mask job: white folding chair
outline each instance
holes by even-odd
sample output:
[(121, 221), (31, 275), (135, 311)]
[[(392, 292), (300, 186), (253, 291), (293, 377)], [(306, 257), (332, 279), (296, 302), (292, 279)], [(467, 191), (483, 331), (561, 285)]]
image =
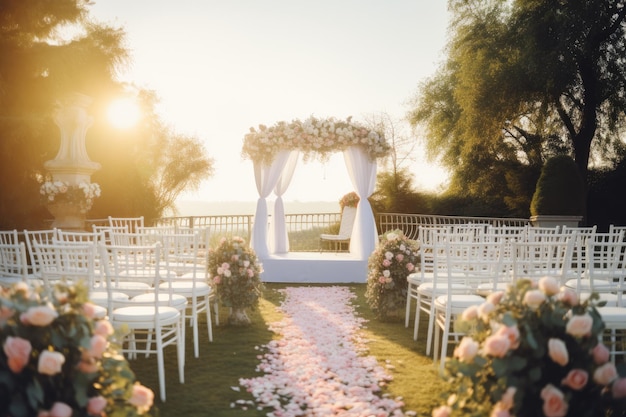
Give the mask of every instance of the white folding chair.
[(29, 269), (27, 258), (25, 242), (17, 242), (12, 244), (6, 243), (0, 244), (0, 286), (7, 287), (19, 282), (29, 283), (29, 277), (28, 273)]
[(108, 219), (110, 227), (115, 228), (126, 227), (129, 233), (136, 233), (138, 228), (144, 227), (144, 216), (134, 217), (115, 217), (109, 216)]
[(41, 230), (24, 230), (23, 232), (29, 257), (30, 267), (29, 278), (35, 282), (39, 281), (41, 284), (41, 275), (38, 269), (38, 264), (35, 251), (33, 246), (33, 242), (36, 241), (40, 243), (53, 243), (57, 233), (56, 229), (45, 229)]
[(320, 234), (320, 250), (321, 252), (323, 242), (333, 242), (335, 250), (339, 250), (341, 243), (349, 243), (351, 237), (354, 224), (356, 217), (356, 207), (344, 207), (342, 212), (338, 234)]

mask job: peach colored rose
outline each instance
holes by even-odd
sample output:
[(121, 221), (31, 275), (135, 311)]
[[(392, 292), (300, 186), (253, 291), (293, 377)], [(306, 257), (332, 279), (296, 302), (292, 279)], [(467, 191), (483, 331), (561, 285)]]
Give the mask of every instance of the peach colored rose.
[(626, 397), (626, 378), (618, 378), (618, 379), (614, 381), (611, 388), (612, 396), (617, 399), (620, 399)]
[(497, 334), (508, 338), (510, 343), (510, 349), (518, 349), (520, 342), (520, 335), (519, 330), (517, 326), (508, 326), (502, 325), (495, 334)]
[(19, 282), (15, 284), (13, 288), (16, 293), (19, 292), (20, 292), (24, 293), (24, 296), (28, 298), (28, 297), (30, 293), (30, 289), (28, 285), (24, 282)]
[(608, 362), (598, 368), (594, 372), (593, 379), (596, 383), (600, 385), (605, 386), (609, 384), (615, 380), (618, 376), (614, 363)]
[(15, 310), (5, 306), (0, 306), (0, 325), (4, 324), (10, 318), (14, 315), (15, 311)]
[(114, 332), (113, 326), (111, 324), (108, 320), (99, 320), (95, 322), (94, 329), (94, 334), (97, 334), (102, 336), (105, 337), (112, 335)]
[(586, 385), (588, 381), (588, 374), (585, 370), (579, 369), (572, 369), (562, 381), (561, 384), (570, 388), (574, 390), (579, 390), (583, 389)]
[(478, 306), (474, 305), (471, 306), (466, 308), (463, 312), (461, 316), (461, 319), (465, 321), (470, 321), (476, 319), (478, 316)]
[(148, 388), (144, 386), (139, 384), (134, 384), (131, 397), (128, 402), (136, 407), (140, 413), (142, 413), (149, 410), (152, 406), (154, 397), (154, 393)]
[(570, 306), (574, 306), (578, 305), (578, 301), (579, 302), (577, 293), (573, 290), (569, 288), (565, 287), (561, 287), (560, 291), (557, 295), (557, 299), (562, 302)]
[(60, 352), (44, 350), (40, 353), (38, 363), (38, 371), (39, 373), (52, 376), (57, 374), (61, 372), (65, 359), (64, 355)]
[(509, 410), (513, 407), (514, 403), (514, 397), (516, 393), (517, 389), (516, 387), (508, 387), (501, 399), (498, 403), (500, 404), (501, 408)]
[(478, 315), (482, 320), (487, 321), (489, 320), (489, 314), (491, 314), (496, 309), (495, 305), (490, 302), (487, 301), (478, 306)]
[(471, 337), (465, 336), (461, 341), (458, 346), (454, 350), (454, 356), (460, 360), (464, 362), (471, 362), (474, 358), (478, 352), (479, 346), (478, 342), (474, 341)]
[(4, 344), (3, 348), (8, 360), (7, 364), (13, 373), (20, 373), (27, 364), (29, 359), (32, 348), (30, 341), (17, 337), (8, 336)]
[(489, 302), (494, 305), (498, 305), (503, 297), (505, 292), (501, 291), (497, 291), (489, 294), (486, 299), (488, 303)]
[(587, 313), (583, 315), (575, 315), (569, 319), (566, 325), (566, 333), (567, 333), (575, 337), (581, 337), (590, 336), (591, 332), (593, 321), (592, 317)]
[(94, 416), (100, 416), (104, 410), (107, 404), (107, 400), (101, 396), (97, 396), (95, 397), (91, 397), (88, 402), (87, 407), (87, 412)]
[(82, 306), (82, 310), (84, 315), (90, 319), (94, 319), (96, 312), (96, 307), (93, 303), (87, 302), (85, 302)]
[(452, 411), (450, 407), (448, 406), (441, 406), (439, 407), (434, 409), (432, 413), (432, 417), (448, 417), (450, 416)]
[(96, 358), (86, 357), (88, 358), (83, 357), (83, 359), (78, 363), (77, 368), (80, 372), (85, 373), (94, 373), (98, 371), (98, 362), (94, 359)]
[(509, 410), (505, 409), (498, 408), (497, 404), (493, 409), (490, 415), (490, 417), (509, 417), (511, 416)]
[(49, 412), (50, 417), (71, 417), (73, 411), (71, 407), (66, 404), (62, 402), (55, 402)]
[(593, 360), (596, 365), (601, 365), (605, 363), (609, 360), (610, 354), (610, 352), (608, 348), (603, 344), (602, 343), (598, 343), (594, 348), (592, 351)]
[(551, 384), (549, 384), (541, 390), (541, 397), (544, 401), (543, 406), (543, 412), (546, 417), (564, 417), (567, 413), (568, 409), (568, 405), (564, 398), (564, 394), (557, 388)]
[(495, 334), (486, 338), (484, 342), (484, 350), (486, 354), (492, 356), (501, 358), (506, 355), (510, 348), (510, 341), (507, 337)]
[(529, 307), (530, 309), (534, 310), (538, 309), (541, 304), (546, 301), (546, 296), (542, 291), (538, 290), (528, 290), (524, 296), (523, 303)]
[(551, 296), (557, 294), (559, 291), (559, 283), (554, 277), (546, 276), (540, 279), (538, 283), (539, 289), (544, 292), (547, 296)]
[(562, 340), (554, 338), (550, 338), (548, 342), (548, 353), (550, 357), (553, 361), (561, 366), (565, 366), (569, 361), (569, 356), (566, 345)]
[(218, 275), (213, 278), (213, 282), (217, 285), (219, 285), (221, 283), (221, 279), (220, 275)]
[(409, 272), (413, 271), (415, 268), (414, 264), (410, 263), (407, 263), (406, 267)]
[(31, 307), (25, 312), (21, 314), (20, 319), (23, 324), (37, 326), (47, 326), (55, 320), (58, 316), (57, 311), (53, 307), (45, 305), (47, 306), (41, 306)]
[(89, 354), (96, 358), (101, 358), (107, 346), (107, 340), (102, 335), (96, 334), (91, 337), (90, 344)]

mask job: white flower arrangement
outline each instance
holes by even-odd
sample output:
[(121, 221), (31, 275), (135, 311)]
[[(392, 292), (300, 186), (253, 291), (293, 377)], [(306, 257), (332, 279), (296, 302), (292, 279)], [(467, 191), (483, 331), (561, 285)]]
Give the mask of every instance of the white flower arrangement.
[(360, 146), (365, 148), (370, 158), (374, 159), (386, 155), (390, 148), (383, 134), (351, 121), (350, 117), (345, 120), (338, 120), (334, 118), (320, 119), (310, 117), (304, 121), (296, 119), (290, 123), (282, 121), (270, 127), (261, 124), (258, 129), (251, 128), (249, 133), (245, 135), (242, 155), (255, 161), (265, 163), (271, 163), (277, 153), (282, 150), (301, 150), (306, 159), (313, 153), (319, 154), (323, 160), (329, 153), (343, 150), (351, 146)]
[(62, 181), (45, 181), (40, 187), (40, 193), (43, 204), (52, 204), (56, 202), (64, 202), (76, 204), (80, 207), (81, 213), (85, 213), (91, 209), (94, 199), (100, 197), (101, 193), (99, 184), (83, 181), (77, 184), (72, 184)]

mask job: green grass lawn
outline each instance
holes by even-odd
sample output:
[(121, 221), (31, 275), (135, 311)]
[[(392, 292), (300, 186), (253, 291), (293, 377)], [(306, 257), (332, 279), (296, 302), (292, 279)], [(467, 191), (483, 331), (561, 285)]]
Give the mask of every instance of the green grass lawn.
[[(281, 294), (278, 290), (287, 285), (267, 284), (265, 293), (258, 309), (248, 313), (254, 323), (250, 327), (236, 328), (225, 325), (228, 313), (227, 309), (220, 309), (221, 324), (213, 329), (214, 341), (209, 343), (204, 321), (200, 326), (201, 335), (200, 358), (194, 358), (191, 330), (187, 331), (185, 378), (185, 384), (178, 383), (175, 347), (168, 347), (166, 360), (167, 400), (163, 404), (155, 397), (155, 402), (161, 416), (205, 417), (210, 416), (265, 416), (268, 410), (258, 410), (254, 407), (244, 410), (240, 405), (230, 406), (237, 400), (251, 400), (252, 396), (243, 391), (236, 392), (230, 387), (239, 387), (239, 378), (259, 376), (255, 369), (260, 360), (256, 357), (262, 353), (256, 348), (269, 342), (275, 335), (268, 330), (268, 324), (281, 319), (280, 313), (274, 308), (280, 304)], [(410, 328), (404, 328), (404, 311), (399, 312), (397, 320), (383, 323), (375, 319), (365, 301), (365, 283), (349, 286), (357, 295), (357, 314), (369, 320), (364, 330), (371, 341), (370, 351), (384, 367), (386, 360), (394, 368), (390, 371), (394, 379), (385, 390), (394, 397), (401, 396), (406, 404), (405, 410), (415, 410), (418, 416), (430, 416), (432, 409), (440, 404), (440, 394), (445, 388), (445, 383), (438, 377), (437, 370), (431, 358), (425, 356), (425, 337), (415, 342), (412, 338), (412, 323)], [(129, 361), (139, 381), (153, 389), (158, 398), (158, 384), (155, 356)]]

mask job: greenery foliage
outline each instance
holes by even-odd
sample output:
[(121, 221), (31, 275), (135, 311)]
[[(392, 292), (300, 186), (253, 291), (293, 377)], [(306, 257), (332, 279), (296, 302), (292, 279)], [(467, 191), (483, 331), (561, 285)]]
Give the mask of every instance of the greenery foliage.
[(532, 199), (530, 209), (531, 215), (583, 215), (585, 211), (585, 203), (584, 184), (576, 165), (574, 161), (567, 155), (560, 155), (549, 159), (544, 166), (536, 185), (536, 189)]
[(455, 349), (453, 358), (446, 361), (445, 376), (449, 383), (449, 390), (444, 393), (445, 404), (434, 411), (432, 416), (516, 416), (520, 417), (549, 416), (602, 416), (610, 408), (615, 414), (625, 406), (626, 380), (619, 378), (614, 364), (609, 361), (609, 350), (598, 340), (605, 327), (595, 306), (597, 294), (581, 303), (575, 291), (559, 287), (558, 281), (551, 277), (544, 277), (537, 283), (523, 278), (504, 293), (493, 293), (482, 305), (469, 307), (462, 315), (456, 326), (467, 333)]
[(414, 271), (419, 264), (419, 259), (417, 242), (408, 239), (399, 229), (383, 234), (381, 242), (368, 259), (368, 271), (366, 297), (368, 304), (379, 319), (385, 320), (396, 314), (398, 310), (406, 305), (407, 289), (407, 276)]
[(259, 275), (263, 272), (254, 250), (247, 245), (244, 239), (236, 236), (221, 239), (218, 247), (209, 249), (208, 260), (209, 273), (219, 301), (225, 306), (236, 308), (256, 307), (264, 286)]
[(128, 363), (116, 349), (112, 341), (113, 328), (107, 320), (94, 318), (94, 308), (87, 300), (87, 286), (59, 284), (49, 294), (40, 289), (34, 291), (24, 284), (17, 284), (9, 289), (0, 289), (0, 345), (4, 348), (0, 352), (0, 415), (19, 417), (46, 416), (75, 416), (100, 415), (129, 417), (149, 414), (153, 398), (152, 391), (137, 383)]

